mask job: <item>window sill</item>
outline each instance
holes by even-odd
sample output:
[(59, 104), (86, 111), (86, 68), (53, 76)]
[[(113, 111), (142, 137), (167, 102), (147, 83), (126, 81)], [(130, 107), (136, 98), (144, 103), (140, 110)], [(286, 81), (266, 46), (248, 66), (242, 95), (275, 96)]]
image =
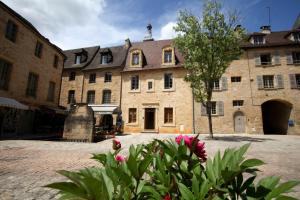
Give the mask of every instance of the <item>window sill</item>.
[(166, 127), (176, 127), (176, 125), (172, 123), (173, 124), (169, 123), (171, 124), (165, 123), (161, 126)]
[(104, 81), (105, 85), (106, 84), (112, 83), (112, 81)]
[(154, 93), (156, 91), (152, 90), (148, 90), (145, 92), (150, 93)]
[(175, 65), (175, 62), (172, 62), (168, 63), (162, 63), (163, 66), (170, 66)]
[(142, 91), (138, 90), (130, 90), (129, 93), (140, 93)]
[(126, 123), (127, 126), (138, 126), (138, 123)]
[(174, 92), (175, 90), (175, 88), (171, 88), (169, 89), (164, 89), (161, 91), (166, 92)]

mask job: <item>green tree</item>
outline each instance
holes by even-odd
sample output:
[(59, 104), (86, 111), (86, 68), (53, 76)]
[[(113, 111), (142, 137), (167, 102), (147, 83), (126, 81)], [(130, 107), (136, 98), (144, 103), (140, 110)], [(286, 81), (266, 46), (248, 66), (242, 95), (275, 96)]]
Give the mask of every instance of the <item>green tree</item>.
[(236, 13), (230, 13), (226, 15), (221, 12), (222, 8), (221, 4), (214, 0), (205, 2), (202, 18), (200, 18), (187, 11), (180, 11), (177, 24), (174, 29), (179, 34), (174, 40), (174, 44), (182, 54), (184, 58), (184, 67), (188, 70), (188, 74), (185, 78), (186, 81), (190, 82), (194, 95), (196, 101), (201, 103), (206, 109), (208, 118), (210, 138), (213, 138), (211, 110), (212, 104), (212, 95), (214, 82), (219, 80), (226, 69), (234, 59), (238, 59), (242, 52), (240, 45), (244, 37), (244, 30), (237, 26), (237, 17)]

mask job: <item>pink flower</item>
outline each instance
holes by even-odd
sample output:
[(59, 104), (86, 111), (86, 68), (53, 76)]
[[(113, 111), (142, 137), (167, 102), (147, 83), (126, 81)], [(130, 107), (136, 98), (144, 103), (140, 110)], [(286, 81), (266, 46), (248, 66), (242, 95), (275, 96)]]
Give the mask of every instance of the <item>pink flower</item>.
[(206, 161), (207, 157), (206, 152), (204, 148), (204, 143), (194, 137), (184, 136), (180, 135), (176, 137), (175, 140), (177, 144), (180, 144), (181, 140), (184, 140), (185, 145), (191, 150), (192, 150), (193, 143), (195, 143), (195, 147), (194, 152), (202, 161)]
[(119, 154), (115, 156), (115, 160), (119, 162), (124, 162), (126, 160), (125, 156)]
[(121, 142), (119, 140), (115, 139), (113, 141), (113, 149), (116, 150), (120, 149), (121, 147)]
[(167, 193), (164, 198), (164, 200), (171, 200), (171, 197), (169, 193)]

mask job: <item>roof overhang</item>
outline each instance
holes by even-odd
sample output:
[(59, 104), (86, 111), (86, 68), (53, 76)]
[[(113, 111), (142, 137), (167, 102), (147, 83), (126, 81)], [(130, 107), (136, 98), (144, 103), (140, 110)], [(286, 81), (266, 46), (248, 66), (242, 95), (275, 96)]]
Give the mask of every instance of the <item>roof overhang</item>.
[(29, 110), (29, 107), (28, 106), (21, 103), (14, 99), (2, 97), (0, 97), (0, 107), (5, 107), (19, 109), (25, 110)]
[(98, 105), (92, 104), (88, 104), (89, 107), (91, 107), (95, 114), (103, 115), (108, 114), (116, 114), (120, 113), (120, 109), (119, 109), (118, 105), (108, 104), (102, 104)]

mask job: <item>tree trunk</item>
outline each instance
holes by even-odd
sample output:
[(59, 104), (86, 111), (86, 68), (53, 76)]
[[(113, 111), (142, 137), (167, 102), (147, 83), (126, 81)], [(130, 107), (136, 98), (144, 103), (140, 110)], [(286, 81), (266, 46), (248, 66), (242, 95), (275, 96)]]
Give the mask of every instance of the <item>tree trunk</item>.
[(213, 138), (213, 134), (212, 123), (211, 108), (211, 102), (210, 99), (207, 103), (207, 112), (208, 110), (207, 114), (209, 126), (209, 137), (212, 138)]

